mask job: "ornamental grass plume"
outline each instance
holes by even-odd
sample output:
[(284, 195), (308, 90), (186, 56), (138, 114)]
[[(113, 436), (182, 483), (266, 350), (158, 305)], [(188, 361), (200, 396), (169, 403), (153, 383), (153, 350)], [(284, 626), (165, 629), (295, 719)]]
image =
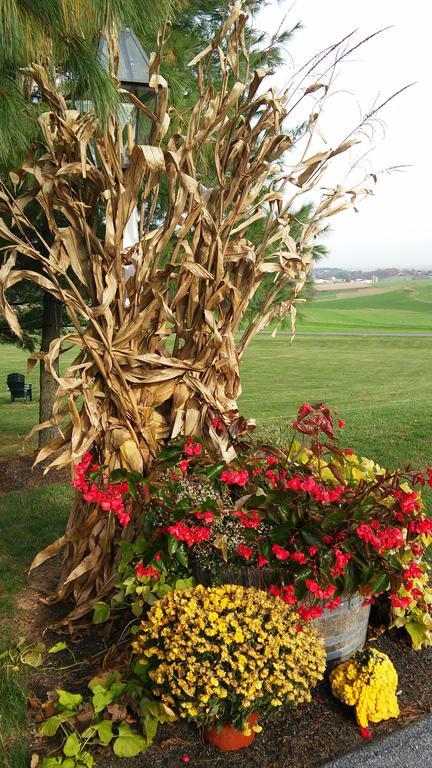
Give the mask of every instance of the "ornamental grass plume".
[[(292, 608), (261, 590), (233, 585), (206, 588), (200, 585), (191, 589), (170, 592), (152, 607), (133, 646), (135, 653), (142, 657), (142, 663), (147, 665), (153, 693), (179, 716), (207, 726), (216, 721), (229, 723), (246, 734), (251, 733), (247, 719), (252, 712), (258, 712), (262, 719), (284, 705), (295, 705), (311, 700), (311, 690), (322, 677), (325, 669), (325, 657), (323, 641), (309, 623), (303, 622)], [(253, 725), (255, 731), (261, 730), (261, 725)]]

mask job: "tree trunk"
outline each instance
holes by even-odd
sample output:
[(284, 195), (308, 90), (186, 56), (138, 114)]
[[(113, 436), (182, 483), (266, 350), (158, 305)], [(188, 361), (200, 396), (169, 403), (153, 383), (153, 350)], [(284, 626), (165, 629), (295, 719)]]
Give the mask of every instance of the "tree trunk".
[[(41, 348), (41, 352), (47, 352), (51, 342), (60, 337), (61, 321), (61, 314), (62, 304), (56, 298), (46, 291), (43, 291), (43, 314)], [(58, 386), (57, 382), (45, 369), (43, 361), (40, 362), (40, 390), (39, 413), (39, 424), (51, 418), (54, 401)], [(38, 445), (39, 449), (58, 437), (58, 431), (57, 427), (50, 427), (39, 432)], [(58, 373), (59, 368), (59, 361), (57, 358), (55, 366)]]

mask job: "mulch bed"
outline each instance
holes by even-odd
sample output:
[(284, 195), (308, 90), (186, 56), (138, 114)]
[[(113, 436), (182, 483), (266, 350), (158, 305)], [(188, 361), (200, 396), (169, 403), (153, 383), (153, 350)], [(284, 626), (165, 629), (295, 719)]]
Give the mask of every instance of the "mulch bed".
[(32, 466), (37, 454), (36, 452), (17, 456), (0, 458), (0, 496), (11, 491), (16, 491), (39, 487), (43, 485), (57, 483), (64, 483), (70, 481), (70, 469), (66, 467), (60, 470), (52, 470), (46, 475), (43, 474), (47, 462), (43, 462), (32, 470)]
[[(248, 749), (237, 752), (221, 752), (205, 744), (198, 729), (183, 723), (161, 726), (153, 746), (144, 754), (126, 761), (115, 757), (109, 749), (100, 749), (96, 762), (100, 768), (171, 768), (184, 765), (182, 755), (190, 756), (189, 765), (216, 768), (244, 767), (251, 768), (307, 768), (320, 765), (342, 754), (357, 750), (365, 744), (355, 722), (352, 709), (344, 706), (333, 698), (326, 679), (315, 690), (312, 702), (294, 710), (280, 713), (277, 719), (267, 723)], [(370, 627), (368, 643), (389, 655), (399, 675), (401, 718), (372, 726), (374, 740), (432, 712), (432, 648), (417, 652), (412, 650), (401, 633), (383, 631), (382, 627)], [(30, 700), (37, 720), (39, 711), (37, 702), (46, 700), (48, 691), (60, 688), (85, 693), (88, 680), (100, 670), (106, 645), (104, 638), (97, 635), (94, 626), (89, 632), (83, 631), (74, 644), (66, 637), (62, 636), (86, 663), (72, 670), (53, 670), (36, 672), (30, 680)], [(23, 598), (20, 632), (35, 641), (40, 640), (42, 633), (48, 647), (60, 639), (60, 634), (45, 629), (49, 624), (59, 620), (64, 613), (64, 607), (43, 605), (37, 602), (38, 596), (43, 596), (54, 586), (60, 564), (54, 561), (41, 567), (33, 579), (28, 595)], [(59, 667), (70, 664), (70, 655), (65, 651), (53, 657), (51, 663)], [(37, 722), (32, 723), (33, 751), (41, 751), (41, 742), (37, 734)]]

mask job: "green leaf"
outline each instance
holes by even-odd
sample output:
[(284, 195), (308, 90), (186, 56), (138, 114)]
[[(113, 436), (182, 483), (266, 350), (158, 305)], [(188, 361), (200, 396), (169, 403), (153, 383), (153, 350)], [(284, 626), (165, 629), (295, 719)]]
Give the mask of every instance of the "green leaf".
[(83, 698), (81, 694), (74, 694), (57, 688), (56, 692), (59, 698), (57, 703), (62, 709), (73, 710), (77, 709), (82, 702)]
[(128, 596), (135, 593), (137, 584), (136, 580), (135, 575), (132, 575), (127, 578), (123, 582), (126, 588), (125, 591), (125, 596)]
[(205, 472), (206, 475), (209, 479), (213, 477), (221, 472), (225, 466), (225, 463), (220, 463), (211, 468)]
[(173, 458), (180, 457), (180, 456), (184, 447), (180, 445), (175, 447), (169, 447), (162, 450), (158, 455), (158, 461), (165, 461)]
[(94, 610), (93, 617), (93, 624), (99, 624), (104, 623), (109, 618), (110, 614), (110, 606), (106, 603), (102, 601), (96, 603)]
[(22, 663), (35, 668), (41, 667), (43, 663), (43, 655), (46, 651), (46, 647), (45, 643), (38, 643), (26, 651), (23, 652), (21, 656), (21, 661)]
[(383, 592), (390, 588), (390, 582), (387, 573), (384, 571), (377, 571), (372, 578), (368, 583), (367, 587), (370, 591), (372, 595)]
[(39, 728), (39, 734), (43, 736), (51, 737), (55, 735), (61, 724), (63, 720), (62, 716), (56, 715), (49, 718), (43, 722)]
[(114, 699), (114, 701), (118, 701), (118, 700), (121, 696), (125, 690), (127, 684), (124, 682), (116, 682), (112, 684), (110, 689), (113, 695)]
[(81, 743), (77, 733), (74, 732), (68, 736), (62, 750), (67, 757), (74, 757), (78, 755), (80, 751), (81, 747)]
[(130, 730), (129, 726), (123, 723), (118, 728), (119, 735), (113, 744), (113, 752), (119, 757), (133, 757), (144, 751), (147, 746), (146, 739)]
[(136, 601), (131, 604), (131, 609), (134, 616), (138, 618), (142, 615), (143, 611), (143, 606), (142, 602), (138, 601)]
[(87, 768), (93, 768), (94, 764), (94, 759), (92, 755), (87, 751), (80, 753), (79, 758), (80, 762)]
[[(163, 597), (164, 596), (173, 590), (172, 586), (168, 584), (165, 584), (160, 587), (158, 587), (157, 592), (159, 597)], [(150, 603), (149, 604), (154, 604), (149, 602), (149, 600), (150, 594), (145, 601)]]
[(342, 509), (338, 509), (333, 512), (325, 518), (322, 522), (322, 528), (325, 530), (330, 530), (337, 527), (346, 520), (346, 512)]
[(272, 543), (281, 543), (287, 540), (291, 534), (292, 529), (293, 527), (291, 523), (285, 523), (278, 526), (273, 527), (270, 531), (269, 537)]
[(301, 532), (303, 538), (305, 542), (309, 545), (317, 546), (320, 547), (322, 546), (322, 542), (320, 538), (315, 534), (309, 530), (307, 529), (302, 529)]
[(91, 679), (88, 684), (89, 689), (95, 692), (101, 688), (107, 690), (111, 688), (113, 684), (118, 683), (121, 679), (121, 674), (117, 670), (112, 672), (107, 672), (101, 675), (96, 676)]
[(195, 578), (191, 577), (190, 578), (177, 580), (175, 584), (175, 589), (178, 590), (183, 590), (188, 589), (194, 586), (195, 582)]
[(175, 554), (176, 558), (180, 565), (181, 565), (186, 568), (188, 567), (188, 559), (183, 547), (180, 547), (176, 553)]
[(124, 469), (120, 468), (119, 468), (112, 470), (110, 473), (110, 481), (113, 482), (119, 482), (127, 478), (127, 473)]
[(89, 739), (93, 738), (96, 734), (97, 733), (95, 724), (91, 724), (90, 726), (83, 731), (81, 735), (83, 739)]
[(155, 716), (151, 715), (147, 715), (142, 721), (143, 728), (145, 735), (146, 741), (146, 745), (149, 746), (151, 745), (157, 733), (158, 727), (158, 720)]
[(348, 595), (352, 595), (355, 591), (358, 582), (356, 569), (353, 561), (351, 559), (347, 565), (345, 572), (344, 579), (344, 590)]
[(133, 669), (133, 674), (140, 680), (145, 683), (148, 681), (148, 674), (149, 662), (142, 660), (143, 661), (138, 661), (134, 664)]
[(107, 706), (113, 702), (114, 697), (114, 693), (109, 689), (107, 690), (101, 686), (97, 686), (94, 690), (94, 694), (92, 698), (93, 707), (96, 715), (103, 710)]
[[(144, 601), (145, 599), (145, 603), (151, 606), (156, 602), (156, 598), (154, 593), (151, 591), (149, 591), (145, 596)], [(158, 591), (160, 595), (160, 591), (158, 589)]]
[(168, 539), (168, 551), (170, 555), (172, 555), (176, 553), (176, 552), (179, 548), (180, 544), (179, 540), (175, 538), (172, 534), (169, 534)]
[(147, 715), (149, 714), (156, 718), (159, 723), (172, 722), (176, 721), (178, 719), (173, 710), (161, 702), (143, 699), (140, 705), (141, 711)]
[(111, 720), (103, 720), (94, 726), (96, 729), (100, 740), (104, 746), (108, 745), (113, 737), (112, 724)]
[(63, 765), (64, 767), (63, 759), (60, 757), (48, 757), (50, 758), (45, 757), (43, 760), (42, 764), (42, 768), (57, 768), (57, 766)]
[(417, 622), (407, 622), (405, 627), (409, 634), (411, 638), (414, 650), (419, 650), (426, 641), (429, 645), (430, 634), (425, 625)]
[(64, 642), (60, 641), (50, 648), (48, 651), (49, 654), (55, 654), (68, 649), (68, 645)]

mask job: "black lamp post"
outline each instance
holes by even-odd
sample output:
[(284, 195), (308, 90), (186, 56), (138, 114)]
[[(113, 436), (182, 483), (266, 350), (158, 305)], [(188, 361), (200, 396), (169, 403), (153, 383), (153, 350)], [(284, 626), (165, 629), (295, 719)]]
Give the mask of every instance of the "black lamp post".
[[(149, 86), (149, 59), (140, 42), (134, 33), (130, 28), (123, 27), (119, 33), (118, 46), (119, 55), (117, 76), (123, 88), (132, 93), (151, 109), (153, 104), (154, 92)], [(123, 134), (123, 152), (126, 165), (132, 143), (142, 144), (147, 143), (150, 126), (149, 121), (138, 107), (125, 96), (122, 113), (119, 120)], [(109, 53), (106, 39), (102, 36), (99, 41), (98, 54), (98, 61), (104, 68), (109, 69)]]

